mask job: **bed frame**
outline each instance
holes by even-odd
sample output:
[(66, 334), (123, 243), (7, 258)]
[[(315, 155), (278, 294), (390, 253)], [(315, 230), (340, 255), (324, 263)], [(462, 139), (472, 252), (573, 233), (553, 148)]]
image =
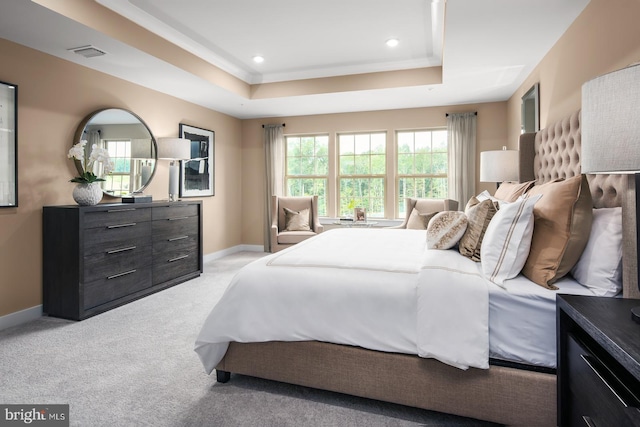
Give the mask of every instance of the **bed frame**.
[[(216, 369), (218, 382), (228, 382), (231, 372), (352, 395), (516, 426), (556, 426), (556, 374), (548, 370), (531, 370), (521, 366), (499, 366), (494, 363), (486, 370), (472, 368), (464, 371), (431, 359), (426, 359), (411, 355), (380, 352), (356, 347), (312, 341), (301, 342), (230, 343), (227, 353)], [(580, 173), (580, 113), (576, 112), (564, 120), (537, 133), (523, 134), (520, 139), (520, 180), (545, 182), (557, 178), (567, 178)], [(623, 261), (624, 297), (640, 297), (637, 286), (637, 268), (635, 220), (635, 182), (626, 176), (595, 175), (588, 177), (595, 208), (622, 206), (624, 234)]]

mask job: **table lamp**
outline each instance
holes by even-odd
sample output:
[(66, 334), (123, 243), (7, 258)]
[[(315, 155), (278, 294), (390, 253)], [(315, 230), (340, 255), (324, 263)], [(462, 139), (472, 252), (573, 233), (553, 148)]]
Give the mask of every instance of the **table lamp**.
[[(638, 214), (640, 207), (638, 196), (640, 180), (640, 64), (635, 64), (629, 67), (600, 76), (585, 83), (582, 87), (581, 137), (582, 143), (581, 163), (582, 173), (602, 174), (635, 174), (636, 228), (636, 245), (638, 245)], [(640, 323), (640, 307), (633, 307), (632, 312), (632, 319)]]
[(158, 138), (157, 142), (158, 148), (158, 159), (170, 160), (169, 171), (169, 201), (178, 201), (179, 181), (179, 166), (178, 161), (192, 158), (191, 157), (191, 141), (183, 138)]
[(503, 146), (502, 150), (485, 151), (480, 153), (480, 182), (496, 182), (498, 188), (501, 182), (508, 181), (519, 181), (519, 154), (518, 150), (507, 150), (506, 146)]

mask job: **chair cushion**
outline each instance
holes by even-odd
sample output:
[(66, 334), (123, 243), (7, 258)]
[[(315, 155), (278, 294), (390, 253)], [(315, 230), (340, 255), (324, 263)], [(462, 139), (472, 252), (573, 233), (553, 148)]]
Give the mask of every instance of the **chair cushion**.
[(414, 208), (411, 213), (407, 222), (406, 229), (426, 230), (429, 223), (432, 217), (439, 212), (419, 213), (418, 209)]
[(309, 223), (309, 209), (304, 209), (299, 211), (295, 211), (291, 209), (284, 207), (285, 217), (285, 227), (283, 231), (311, 231)]
[(285, 231), (278, 234), (277, 239), (278, 244), (294, 244), (299, 243), (307, 239), (316, 235), (316, 233), (311, 231)]

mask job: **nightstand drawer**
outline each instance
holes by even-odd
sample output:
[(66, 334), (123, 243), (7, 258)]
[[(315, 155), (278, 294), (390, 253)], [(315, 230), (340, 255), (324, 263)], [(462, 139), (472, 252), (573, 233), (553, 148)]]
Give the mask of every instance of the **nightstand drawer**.
[(87, 212), (84, 217), (84, 222), (83, 224), (85, 229), (100, 227), (116, 226), (126, 224), (137, 223), (151, 220), (151, 208), (146, 208), (115, 207), (107, 210), (92, 212)]
[(572, 426), (595, 426), (599, 427), (612, 426), (631, 426), (636, 425), (633, 420), (637, 415), (637, 410), (640, 406), (640, 402), (624, 383), (628, 379), (622, 378), (600, 360), (581, 340), (570, 334), (567, 343), (567, 361), (568, 365), (570, 421)]

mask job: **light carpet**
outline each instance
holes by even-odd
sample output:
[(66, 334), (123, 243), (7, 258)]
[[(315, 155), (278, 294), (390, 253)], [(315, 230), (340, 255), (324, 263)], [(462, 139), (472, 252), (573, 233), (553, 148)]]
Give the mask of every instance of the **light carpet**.
[(474, 420), (392, 404), (238, 375), (234, 375), (228, 384), (217, 384), (214, 375), (206, 375), (193, 348), (196, 337), (206, 317), (240, 267), (266, 254), (253, 252), (240, 252), (205, 264), (204, 274), (200, 277), (83, 321), (76, 322), (47, 317), (0, 332), (0, 404), (69, 404), (71, 426), (403, 426), (486, 426), (493, 425)]

